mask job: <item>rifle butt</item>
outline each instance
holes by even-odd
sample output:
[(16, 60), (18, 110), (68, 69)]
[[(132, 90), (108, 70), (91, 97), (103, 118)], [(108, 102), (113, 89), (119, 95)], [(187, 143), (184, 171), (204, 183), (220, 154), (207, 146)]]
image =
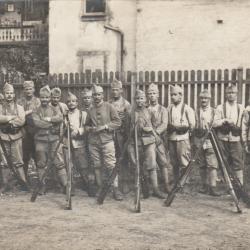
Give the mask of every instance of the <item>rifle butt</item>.
[(30, 200), (31, 202), (35, 202), (38, 194), (37, 192), (33, 192)]
[(164, 204), (166, 207), (170, 207), (175, 197), (175, 192), (174, 194), (173, 192), (169, 194), (167, 198), (164, 202)]
[(72, 210), (72, 203), (71, 198), (70, 198), (67, 203), (65, 209), (66, 210)]

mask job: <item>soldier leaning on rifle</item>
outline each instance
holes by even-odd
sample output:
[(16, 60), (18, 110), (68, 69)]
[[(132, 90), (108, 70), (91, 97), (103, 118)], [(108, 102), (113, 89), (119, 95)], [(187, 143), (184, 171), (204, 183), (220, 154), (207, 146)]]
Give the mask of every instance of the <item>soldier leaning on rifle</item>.
[(17, 99), (17, 103), (23, 107), (25, 111), (26, 121), (26, 123), (24, 127), (23, 148), (23, 154), (24, 168), (26, 176), (27, 178), (28, 166), (29, 162), (32, 157), (35, 161), (35, 153), (34, 134), (35, 132), (31, 117), (32, 116), (32, 112), (37, 109), (40, 105), (40, 101), (39, 98), (35, 97), (34, 94), (35, 90), (33, 81), (24, 81), (23, 86), (23, 92), (24, 96), (18, 100)]
[(167, 109), (158, 103), (159, 93), (158, 86), (152, 83), (148, 86), (147, 93), (147, 97), (148, 95), (150, 105), (149, 105), (148, 109), (151, 114), (152, 119), (151, 119), (154, 131), (155, 131), (155, 136), (159, 138), (157, 140), (156, 155), (156, 159), (157, 163), (161, 169), (163, 178), (164, 179), (165, 189), (167, 193), (170, 191), (168, 177), (168, 171), (171, 167), (170, 161), (169, 154), (166, 154), (165, 149), (163, 136), (166, 131), (168, 123), (168, 116)]
[[(71, 145), (72, 161), (78, 172), (79, 172), (84, 184), (84, 185), (88, 185), (87, 190), (88, 196), (93, 196), (94, 190), (93, 192), (94, 177), (91, 173), (88, 163), (88, 156), (86, 150), (85, 143), (86, 143), (84, 135), (84, 127), (86, 120), (87, 112), (78, 110), (78, 100), (76, 96), (72, 93), (68, 93), (67, 102), (68, 110), (69, 108), (68, 116), (71, 132)], [(66, 157), (66, 161), (68, 162), (67, 145), (67, 138), (65, 138), (64, 143), (64, 149), (65, 151), (64, 156)]]
[[(123, 90), (121, 81), (115, 80), (111, 83), (111, 89), (112, 99), (108, 101), (115, 107), (116, 111), (117, 111), (122, 123), (119, 129), (115, 130), (114, 135), (115, 144), (116, 152), (116, 158), (119, 159), (121, 155), (123, 148), (124, 145), (127, 139), (127, 134), (126, 134), (128, 123), (128, 117), (131, 110), (131, 106), (130, 104), (122, 95)], [(118, 176), (119, 178), (119, 182), (123, 182), (121, 181), (125, 178), (128, 178), (128, 167), (124, 166), (122, 166), (119, 170), (116, 180), (118, 183)]]
[(182, 103), (183, 93), (181, 87), (177, 86), (171, 86), (171, 98), (172, 104), (168, 108), (168, 131), (169, 147), (170, 157), (171, 163), (173, 167), (173, 173), (175, 182), (177, 181), (182, 171), (184, 171), (188, 164), (190, 160), (191, 156), (190, 135), (190, 131), (194, 130), (195, 124), (195, 114), (193, 109), (186, 104)]
[[(36, 132), (34, 137), (35, 141), (36, 158), (39, 180), (41, 181), (44, 174), (46, 165), (49, 164), (49, 167), (53, 167), (56, 171), (61, 184), (65, 190), (67, 182), (67, 178), (66, 171), (63, 158), (62, 157), (62, 147), (58, 147), (60, 130), (60, 126), (63, 121), (63, 117), (61, 113), (56, 110), (50, 103), (51, 96), (51, 92), (48, 86), (46, 86), (40, 89), (40, 97), (41, 105), (36, 111), (32, 113), (33, 122), (36, 128)], [(55, 151), (58, 150), (58, 152)]]
[[(93, 90), (93, 104), (88, 111), (85, 128), (88, 133), (89, 152), (90, 152), (91, 159), (94, 169), (97, 184), (99, 187), (98, 195), (103, 185), (103, 178), (102, 174), (106, 173), (106, 181), (110, 177), (112, 172), (116, 165), (115, 150), (113, 135), (114, 131), (121, 126), (121, 121), (117, 112), (113, 106), (109, 103), (103, 101), (104, 96), (102, 87), (94, 85)], [(121, 200), (122, 196), (118, 188), (117, 182), (113, 182), (113, 197), (117, 200)]]
[(197, 149), (201, 147), (200, 153), (198, 157), (198, 161), (200, 168), (200, 174), (202, 185), (201, 189), (198, 191), (201, 193), (208, 194), (214, 196), (219, 196), (219, 193), (216, 192), (216, 188), (217, 172), (218, 164), (216, 156), (211, 143), (209, 139), (205, 140), (205, 142), (201, 145), (208, 130), (212, 125), (214, 120), (215, 109), (210, 106), (211, 95), (208, 90), (204, 90), (199, 94), (200, 102), (200, 108), (197, 109), (195, 114), (196, 116), (196, 125), (194, 131), (194, 143)]
[[(15, 100), (15, 95), (13, 86), (7, 83), (3, 87), (4, 98), (4, 102), (0, 106), (0, 140), (2, 140), (7, 152), (7, 157), (11, 160), (13, 168), (16, 170), (19, 177), (23, 182), (26, 182), (23, 166), (22, 151), (22, 137), (23, 137), (21, 129), (25, 122), (25, 112), (22, 106), (16, 104)], [(1, 166), (3, 185), (1, 192), (6, 191), (9, 187), (9, 183), (12, 172), (1, 149)]]
[[(166, 198), (165, 194), (160, 191), (158, 185), (157, 171), (156, 154), (156, 145), (158, 138), (155, 137), (153, 133), (152, 117), (150, 112), (146, 107), (146, 97), (144, 92), (140, 90), (137, 90), (135, 96), (135, 109), (131, 112), (130, 117), (130, 130), (134, 130), (136, 122), (138, 125), (138, 147), (140, 158), (139, 156), (140, 161), (139, 165), (143, 166), (142, 170), (145, 177), (146, 183), (143, 185), (147, 185), (147, 178), (149, 177), (151, 183), (153, 188), (153, 195), (157, 197), (162, 199)], [(134, 134), (132, 134), (132, 137), (128, 146), (128, 153), (132, 164), (136, 167), (135, 148), (135, 141)], [(149, 194), (146, 187), (143, 191), (144, 193), (144, 198), (148, 198)], [(131, 135), (131, 131), (127, 134)]]
[(241, 137), (245, 141), (247, 137), (242, 136), (246, 130), (247, 126), (247, 122), (243, 106), (237, 103), (237, 88), (235, 85), (231, 85), (226, 88), (226, 102), (218, 106), (216, 110), (214, 121), (214, 127), (216, 128), (218, 137), (220, 141), (223, 152), (225, 156), (228, 160), (232, 169), (235, 173), (241, 183), (243, 184), (243, 148), (241, 142)]
[(86, 88), (82, 91), (82, 110), (87, 112), (91, 106), (92, 104), (92, 90), (90, 90)]

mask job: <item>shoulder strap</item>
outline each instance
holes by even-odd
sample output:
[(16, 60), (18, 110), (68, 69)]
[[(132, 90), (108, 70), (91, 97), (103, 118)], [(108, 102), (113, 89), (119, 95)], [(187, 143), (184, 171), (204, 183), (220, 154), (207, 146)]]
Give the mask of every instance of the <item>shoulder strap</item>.
[(224, 117), (222, 118), (226, 118), (226, 101), (223, 105), (223, 113)]

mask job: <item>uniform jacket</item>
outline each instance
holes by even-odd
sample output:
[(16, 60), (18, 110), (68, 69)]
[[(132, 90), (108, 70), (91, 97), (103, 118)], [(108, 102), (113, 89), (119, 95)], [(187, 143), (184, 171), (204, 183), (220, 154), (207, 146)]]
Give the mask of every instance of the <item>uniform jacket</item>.
[(25, 112), (22, 106), (19, 105), (14, 102), (13, 102), (9, 104), (5, 102), (1, 105), (0, 106), (0, 124), (6, 124), (8, 115), (16, 115), (16, 118), (13, 120), (11, 122), (15, 128), (20, 128), (20, 130), (15, 134), (9, 134), (3, 133), (2, 129), (0, 129), (0, 135), (2, 139), (3, 140), (7, 141), (16, 140), (22, 138), (23, 136), (21, 129), (23, 126), (25, 122)]
[[(182, 112), (181, 112), (183, 104), (181, 103), (177, 105), (171, 104), (168, 108), (168, 124), (170, 124), (174, 126), (186, 126), (190, 128), (190, 129), (194, 129), (195, 125), (195, 113), (193, 109), (186, 104), (184, 104), (183, 115)], [(168, 135), (170, 136), (168, 137), (170, 141), (175, 141), (188, 140), (189, 138), (189, 132), (185, 133), (186, 134), (179, 135), (175, 132), (172, 133)]]
[(95, 133), (90, 133), (88, 137), (88, 142), (91, 144), (107, 143), (108, 142), (113, 141), (113, 132), (121, 126), (121, 121), (117, 112), (114, 106), (111, 104), (107, 102), (102, 102), (101, 104), (97, 106), (97, 105), (93, 104), (88, 111), (86, 121), (86, 126), (90, 126), (95, 127), (106, 125), (109, 126), (107, 130)]
[[(36, 111), (32, 113), (32, 118), (33, 122), (37, 129), (35, 136), (35, 140), (46, 141), (55, 141), (59, 139), (59, 129), (60, 125), (63, 121), (63, 117), (61, 113), (56, 110), (55, 108), (50, 105), (46, 106), (48, 107), (43, 107), (41, 106), (36, 109)], [(49, 122), (42, 119), (46, 117), (52, 118), (50, 122)]]
[[(70, 125), (73, 125), (75, 129), (76, 127), (77, 136), (73, 137), (72, 138), (72, 144), (73, 148), (80, 148), (85, 147), (85, 140), (83, 139), (84, 131), (84, 127), (86, 120), (87, 113), (85, 111), (81, 111), (78, 109), (74, 109), (76, 110), (70, 111), (69, 110), (68, 114)], [(64, 145), (67, 146), (67, 140), (65, 139)]]
[[(236, 101), (232, 108), (229, 103), (225, 102), (224, 104), (219, 105), (216, 109), (214, 121), (214, 128), (218, 128), (222, 126), (225, 118), (232, 118), (234, 121), (234, 125), (241, 128), (242, 130), (242, 136), (240, 136), (236, 136), (232, 135), (232, 132), (227, 133), (229, 134), (224, 134), (219, 131), (217, 133), (220, 140), (227, 141), (240, 141), (242, 137), (243, 142), (244, 140), (245, 142), (247, 138), (246, 134), (247, 128), (247, 120), (245, 111), (244, 107), (240, 104), (236, 103)], [(232, 116), (234, 117), (229, 117)]]

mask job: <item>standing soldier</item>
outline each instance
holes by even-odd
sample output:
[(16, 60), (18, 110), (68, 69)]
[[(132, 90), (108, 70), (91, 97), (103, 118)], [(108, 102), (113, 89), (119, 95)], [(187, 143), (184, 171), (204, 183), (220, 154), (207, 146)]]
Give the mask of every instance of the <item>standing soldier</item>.
[(26, 119), (26, 124), (24, 128), (23, 147), (23, 154), (24, 168), (26, 176), (27, 178), (28, 169), (28, 165), (31, 158), (35, 159), (35, 155), (34, 134), (34, 127), (32, 123), (32, 119), (31, 119), (33, 111), (37, 109), (40, 105), (40, 101), (39, 98), (35, 97), (34, 94), (35, 90), (33, 81), (24, 81), (23, 86), (23, 90), (24, 96), (16, 102), (20, 105), (24, 107)]
[(173, 166), (173, 173), (175, 182), (177, 182), (181, 174), (185, 169), (189, 163), (191, 156), (190, 134), (189, 133), (195, 126), (195, 114), (193, 109), (186, 104), (182, 103), (183, 93), (182, 88), (177, 85), (175, 86), (171, 86), (171, 98), (172, 104), (168, 108), (168, 129), (169, 149), (171, 162)]
[(153, 119), (151, 119), (154, 131), (154, 135), (159, 138), (157, 139), (158, 143), (156, 146), (156, 157), (157, 163), (161, 169), (164, 181), (166, 193), (170, 191), (168, 177), (168, 169), (170, 169), (170, 163), (169, 154), (166, 154), (165, 149), (163, 136), (166, 131), (168, 123), (168, 116), (167, 109), (158, 103), (159, 93), (159, 91), (157, 85), (153, 83), (151, 83), (148, 88), (147, 93), (149, 100), (150, 105), (149, 105), (148, 109), (151, 114), (152, 118)]
[[(131, 105), (130, 104), (122, 95), (123, 90), (121, 81), (115, 80), (111, 83), (111, 90), (112, 98), (109, 102), (115, 107), (116, 111), (117, 111), (122, 123), (120, 128), (116, 130), (115, 129), (114, 136), (116, 152), (116, 156), (117, 160), (120, 158), (122, 151), (124, 145), (127, 139), (126, 133), (128, 124), (128, 117), (131, 109)], [(119, 170), (119, 172), (115, 181), (117, 181), (118, 183), (118, 176), (119, 178), (119, 183), (120, 181), (121, 182), (123, 178), (128, 178), (128, 168), (125, 167), (127, 166), (122, 166)]]
[(238, 91), (236, 85), (229, 85), (226, 89), (226, 102), (218, 106), (216, 110), (214, 122), (214, 127), (216, 127), (218, 137), (220, 141), (223, 152), (225, 156), (228, 160), (232, 169), (235, 173), (242, 185), (243, 183), (243, 148), (241, 142), (241, 137), (244, 143), (246, 139), (247, 121), (245, 115), (244, 108), (242, 105), (237, 103), (237, 93)]
[(215, 112), (215, 109), (210, 106), (211, 95), (208, 90), (204, 90), (199, 94), (200, 100), (200, 108), (196, 110), (196, 126), (194, 132), (194, 141), (196, 148), (201, 148), (200, 153), (198, 158), (198, 162), (200, 167), (200, 173), (202, 185), (201, 189), (198, 191), (201, 193), (208, 194), (214, 196), (219, 196), (219, 193), (216, 192), (216, 188), (217, 172), (218, 164), (215, 153), (213, 149), (212, 145), (209, 139), (205, 140), (203, 145), (200, 144), (204, 141), (204, 137), (213, 124)]
[[(78, 110), (78, 102), (77, 97), (73, 94), (69, 92), (67, 99), (67, 105), (69, 110), (68, 115), (68, 119), (70, 124), (71, 134), (71, 141), (72, 161), (80, 175), (84, 183), (88, 185), (88, 189), (87, 191), (89, 196), (93, 196), (93, 192), (94, 177), (91, 173), (89, 169), (88, 162), (88, 156), (86, 151), (86, 147), (85, 143), (86, 143), (84, 135), (84, 127), (86, 120), (87, 112)], [(67, 149), (67, 142), (64, 143), (64, 149), (68, 150)], [(65, 152), (64, 156), (68, 156), (67, 152)]]
[(88, 111), (92, 104), (92, 91), (86, 88), (82, 91), (82, 99), (83, 105), (82, 110), (87, 112)]
[(59, 141), (60, 125), (63, 121), (63, 115), (51, 105), (49, 105), (51, 97), (51, 92), (48, 86), (46, 86), (40, 89), (40, 97), (41, 105), (36, 111), (32, 113), (32, 118), (35, 126), (37, 130), (36, 131), (34, 139), (35, 139), (35, 144), (37, 167), (39, 179), (41, 182), (47, 165), (48, 163), (50, 167), (54, 167), (57, 172), (58, 177), (60, 182), (64, 189), (66, 188), (67, 180), (66, 170), (62, 156), (62, 147), (59, 146)]
[(66, 104), (61, 102), (60, 103), (61, 97), (61, 92), (60, 88), (59, 88), (56, 87), (51, 90), (51, 105), (55, 108), (56, 108), (58, 112), (60, 112), (64, 117), (67, 114), (68, 110), (68, 108)]
[(11, 161), (13, 169), (17, 174), (18, 178), (23, 182), (21, 183), (26, 183), (25, 173), (23, 168), (22, 149), (22, 137), (23, 137), (21, 129), (25, 122), (25, 112), (22, 106), (16, 104), (15, 99), (15, 95), (13, 86), (7, 83), (3, 86), (4, 102), (0, 106), (0, 138), (6, 151), (1, 149), (1, 165), (3, 186), (1, 192), (4, 192), (9, 186), (10, 177), (11, 173), (11, 166), (8, 166), (6, 157)]
[[(121, 126), (121, 122), (118, 114), (114, 107), (110, 103), (102, 101), (104, 97), (103, 92), (103, 88), (100, 86), (93, 86), (93, 104), (88, 111), (86, 122), (86, 130), (89, 134), (88, 138), (89, 148), (92, 163), (94, 168), (96, 179), (97, 184), (99, 187), (98, 195), (102, 188), (103, 182), (102, 173), (106, 173), (107, 180), (109, 179), (116, 164), (115, 151), (113, 136), (114, 131)], [(117, 200), (121, 200), (122, 195), (119, 191), (118, 186), (115, 181), (113, 184), (113, 197)]]
[[(147, 183), (144, 183), (145, 188), (142, 188), (144, 198), (148, 198), (149, 194), (147, 184), (148, 176), (153, 188), (153, 195), (157, 197), (162, 199), (166, 198), (165, 194), (160, 191), (158, 185), (157, 171), (156, 154), (156, 144), (160, 144), (160, 139), (154, 135), (151, 115), (149, 111), (146, 107), (146, 97), (144, 92), (138, 89), (135, 94), (135, 109), (131, 112), (130, 119), (130, 130), (129, 135), (130, 137), (135, 128), (135, 124), (137, 124), (138, 130), (138, 149), (140, 156), (140, 163), (139, 163), (142, 167), (142, 175), (145, 177), (144, 180)], [(128, 146), (128, 153), (132, 164), (136, 167), (135, 150), (135, 138), (132, 138)]]

